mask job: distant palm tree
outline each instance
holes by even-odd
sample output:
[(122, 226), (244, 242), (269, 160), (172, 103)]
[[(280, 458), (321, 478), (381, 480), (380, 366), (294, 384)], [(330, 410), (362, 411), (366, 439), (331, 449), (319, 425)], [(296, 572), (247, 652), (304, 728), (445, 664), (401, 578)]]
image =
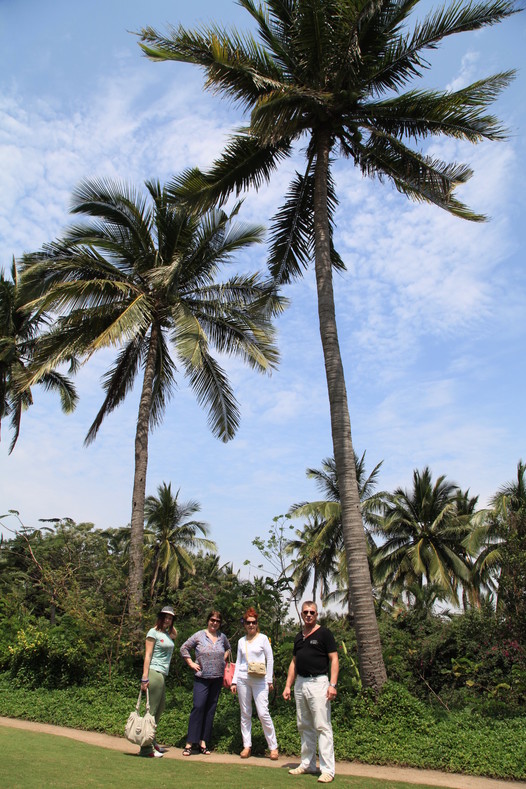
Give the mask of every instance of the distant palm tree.
[(200, 550), (215, 552), (217, 547), (214, 541), (205, 538), (209, 531), (208, 525), (201, 521), (187, 519), (200, 510), (200, 503), (192, 500), (184, 502), (179, 500), (180, 489), (172, 496), (171, 485), (163, 482), (157, 489), (157, 496), (148, 496), (145, 501), (145, 541), (147, 548), (147, 562), (152, 564), (153, 569), (150, 590), (152, 600), (160, 595), (155, 593), (158, 585), (165, 595), (178, 587), (182, 571), (190, 575), (195, 574), (194, 552)]
[[(324, 567), (327, 578), (323, 585), (325, 591), (322, 595), (322, 600), (335, 599), (346, 599), (351, 614), (352, 608), (346, 571), (340, 497), (336, 465), (333, 457), (322, 459), (322, 469), (307, 468), (306, 475), (315, 481), (317, 486), (327, 498), (323, 500), (293, 504), (289, 511), (293, 517), (310, 519), (302, 534), (301, 529), (296, 532), (298, 539), (289, 543), (288, 552), (298, 550), (298, 557), (293, 564), (296, 576), (303, 578), (309, 553), (318, 557), (318, 562)], [(370, 525), (375, 519), (374, 511), (380, 506), (381, 494), (373, 493), (383, 460), (376, 465), (369, 475), (366, 471), (364, 452), (360, 458), (355, 454), (356, 472), (360, 494), (360, 500), (365, 524)], [(370, 529), (366, 527), (369, 555), (376, 547)], [(335, 581), (339, 591), (335, 594), (330, 592), (329, 585), (330, 580)], [(303, 592), (304, 587), (300, 585), (299, 592)], [(303, 540), (305, 547), (299, 550)]]
[[(26, 385), (28, 370), (37, 347), (39, 334), (49, 322), (46, 316), (25, 308), (20, 298), (19, 279), (16, 263), (13, 258), (10, 281), (0, 269), (0, 430), (3, 417), (10, 417), (10, 425), (13, 431), (9, 452), (13, 451), (19, 437), (22, 412), (33, 403), (32, 391)], [(77, 400), (75, 389), (70, 380), (56, 370), (50, 369), (42, 373), (34, 382), (49, 390), (54, 390), (59, 394), (63, 411), (68, 414), (74, 410)], [(75, 361), (70, 359), (70, 372), (75, 370)]]
[[(328, 527), (333, 533), (325, 540), (336, 544), (339, 550), (344, 549), (340, 494), (336, 464), (333, 457), (329, 457), (322, 460), (322, 469), (307, 468), (306, 476), (314, 480), (318, 488), (326, 496), (325, 500), (309, 502), (304, 502), (292, 505), (289, 511), (294, 517), (303, 517), (315, 514), (321, 516), (326, 522)], [(383, 461), (379, 462), (368, 475), (365, 464), (365, 450), (361, 457), (354, 455), (357, 481), (359, 492), (361, 510), (366, 527), (365, 531), (370, 547), (376, 548), (369, 529), (375, 521), (375, 513), (380, 505), (382, 493), (374, 493)]]
[(495, 516), (493, 522), (494, 526), (493, 533), (502, 539), (502, 544), (499, 548), (500, 570), (498, 586), (497, 611), (506, 616), (510, 629), (516, 633), (520, 640), (526, 639), (526, 463), (519, 459), (515, 479), (500, 488), (490, 502), (494, 509)]
[[(471, 583), (466, 589), (467, 602), (472, 606), (480, 607), (484, 598), (495, 599), (499, 609), (499, 591), (509, 586), (510, 578), (506, 576), (517, 572), (516, 562), (521, 551), (526, 549), (526, 465), (520, 460), (517, 465), (517, 474), (516, 479), (503, 485), (490, 500), (490, 507), (476, 512), (471, 516), (471, 529), (464, 540), (464, 544), (468, 553), (468, 564), (471, 574)], [(509, 595), (511, 599), (519, 600), (523, 595), (520, 578), (517, 584), (515, 580), (511, 585), (513, 589)], [(518, 576), (523, 572), (526, 578), (526, 571), (519, 568)], [(523, 549), (520, 543), (525, 540)]]
[(413, 488), (408, 491), (400, 488), (385, 496), (382, 515), (378, 520), (375, 531), (384, 541), (374, 556), (375, 578), (390, 587), (391, 593), (397, 590), (401, 592), (413, 585), (438, 584), (457, 605), (459, 584), (469, 584), (469, 569), (466, 562), (466, 550), (463, 542), (469, 529), (469, 518), (458, 512), (457, 499), (458, 486), (440, 476), (433, 485), (431, 472), (427, 466), (422, 472), (415, 470), (413, 474)]
[(74, 191), (72, 212), (88, 218), (70, 229), (63, 238), (24, 258), (23, 290), (32, 310), (54, 310), (60, 317), (47, 335), (34, 380), (71, 353), (87, 358), (101, 348), (118, 347), (117, 358), (103, 379), (106, 397), (85, 439), (93, 442), (104, 418), (124, 400), (142, 370), (142, 384), (135, 439), (135, 468), (132, 502), (129, 587), (131, 627), (138, 636), (142, 611), (144, 506), (150, 429), (160, 423), (174, 387), (178, 361), (200, 404), (207, 408), (212, 433), (226, 442), (234, 436), (239, 423), (239, 410), (226, 375), (211, 353), (211, 347), (223, 354), (237, 356), (260, 372), (271, 370), (278, 361), (271, 318), (282, 309), (282, 301), (258, 275), (234, 276), (222, 283), (216, 282), (219, 269), (235, 252), (261, 240), (262, 228), (236, 223), (237, 205), (229, 215), (216, 209), (203, 213), (190, 212), (179, 202), (169, 201), (165, 187), (148, 180), (144, 196), (123, 183), (102, 180), (86, 180)]
[(386, 677), (373, 601), (354, 460), (346, 385), (338, 337), (333, 287), (333, 267), (344, 266), (333, 245), (333, 218), (337, 201), (330, 165), (339, 154), (350, 160), (363, 175), (389, 180), (400, 192), (417, 201), (433, 203), (451, 213), (472, 220), (482, 219), (455, 198), (454, 190), (471, 176), (470, 168), (424, 155), (411, 146), (431, 136), (445, 136), (473, 142), (504, 137), (496, 118), (487, 114), (487, 106), (511, 80), (512, 72), (501, 73), (456, 91), (404, 90), (430, 66), (424, 54), (453, 33), (476, 30), (503, 20), (517, 9), (507, 0), (463, 4), (457, 2), (414, 25), (408, 19), (417, 2), (342, 0), (238, 0), (254, 20), (260, 40), (214, 25), (193, 31), (173, 27), (168, 38), (149, 27), (141, 31), (141, 48), (151, 59), (189, 62), (204, 68), (207, 88), (224, 95), (250, 113), (249, 126), (241, 129), (229, 140), (225, 152), (205, 175), (197, 171), (187, 173), (186, 182), (174, 182), (175, 193), (188, 187), (193, 200), (199, 191), (204, 204), (225, 200), (231, 193), (262, 185), (299, 142), (305, 155), (304, 171), (295, 175), (283, 206), (278, 210), (271, 237), (270, 268), (279, 285), (300, 276), (314, 258), (318, 300), (318, 316), (328, 389), (334, 455), (339, 479), (348, 578), (353, 599), (361, 679), (366, 686), (382, 687)]
[(322, 601), (326, 599), (330, 591), (330, 581), (337, 571), (336, 559), (337, 555), (332, 544), (326, 542), (324, 538), (326, 533), (325, 522), (316, 514), (308, 516), (307, 522), (302, 529), (295, 530), (296, 538), (288, 541), (285, 550), (287, 554), (294, 554), (294, 558), (291, 564), (295, 600), (302, 596), (308, 587), (309, 581), (312, 577), (312, 600), (316, 602), (318, 588)]

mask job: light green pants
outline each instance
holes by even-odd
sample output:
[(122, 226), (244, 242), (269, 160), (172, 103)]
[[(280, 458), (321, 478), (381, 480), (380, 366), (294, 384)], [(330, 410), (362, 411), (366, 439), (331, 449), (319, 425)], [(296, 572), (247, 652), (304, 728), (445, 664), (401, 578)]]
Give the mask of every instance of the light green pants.
[[(150, 712), (154, 717), (158, 725), (165, 706), (165, 675), (155, 670), (149, 669), (149, 692)], [(154, 750), (152, 745), (141, 747), (140, 756), (147, 756)]]

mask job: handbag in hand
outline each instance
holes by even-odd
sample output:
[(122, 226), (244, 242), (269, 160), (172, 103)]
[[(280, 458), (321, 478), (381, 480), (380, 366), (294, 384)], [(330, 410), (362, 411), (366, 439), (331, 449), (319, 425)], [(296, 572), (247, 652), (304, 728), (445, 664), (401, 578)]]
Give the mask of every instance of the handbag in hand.
[(140, 712), (140, 708), (142, 693), (141, 687), (135, 709), (129, 715), (124, 732), (125, 736), (129, 741), (142, 747), (151, 745), (155, 738), (157, 725), (154, 716), (150, 714), (149, 695), (148, 688), (146, 688), (146, 708), (145, 715), (141, 717)]
[(228, 660), (225, 665), (223, 680), (223, 687), (229, 689), (232, 684), (235, 671), (235, 664)]

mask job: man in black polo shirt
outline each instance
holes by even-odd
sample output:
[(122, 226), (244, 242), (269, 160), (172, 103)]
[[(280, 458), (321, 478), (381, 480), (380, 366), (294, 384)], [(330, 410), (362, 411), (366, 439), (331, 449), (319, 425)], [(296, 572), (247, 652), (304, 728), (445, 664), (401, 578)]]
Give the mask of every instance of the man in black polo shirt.
[(337, 695), (336, 689), (339, 667), (336, 643), (333, 635), (329, 629), (317, 623), (317, 605), (311, 601), (305, 601), (302, 606), (303, 628), (294, 640), (293, 657), (289, 667), (286, 684), (283, 694), (284, 699), (289, 700), (291, 696), (291, 687), (294, 682), (297, 717), (297, 724), (301, 740), (301, 765), (288, 771), (292, 776), (316, 772), (316, 748), (318, 744), (321, 775), (317, 781), (321, 783), (329, 783), (334, 779), (335, 769), (333, 735), (330, 717), (330, 703)]

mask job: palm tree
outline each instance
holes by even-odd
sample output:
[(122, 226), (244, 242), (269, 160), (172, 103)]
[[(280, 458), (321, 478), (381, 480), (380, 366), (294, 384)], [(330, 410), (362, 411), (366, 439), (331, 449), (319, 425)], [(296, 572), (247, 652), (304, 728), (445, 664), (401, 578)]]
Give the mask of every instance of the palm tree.
[(500, 571), (498, 585), (497, 611), (506, 617), (510, 630), (514, 631), (521, 640), (526, 637), (526, 463), (519, 459), (515, 480), (502, 485), (490, 502), (494, 510), (492, 533), (502, 540), (499, 550)]
[[(191, 575), (195, 574), (194, 552), (199, 549), (215, 552), (217, 547), (214, 541), (205, 538), (209, 531), (207, 523), (188, 519), (200, 510), (200, 504), (196, 501), (179, 501), (180, 489), (173, 496), (170, 485), (163, 482), (157, 489), (157, 496), (148, 496), (145, 501), (146, 544), (149, 549), (150, 559), (153, 569), (149, 595), (154, 600), (155, 590), (158, 583), (165, 594), (170, 590), (178, 588), (182, 571)], [(198, 533), (204, 537), (197, 537)]]
[[(490, 507), (473, 513), (471, 520), (471, 528), (463, 542), (469, 555), (467, 561), (471, 574), (471, 582), (466, 591), (467, 602), (472, 606), (480, 607), (484, 598), (496, 598), (497, 610), (502, 607), (502, 591), (506, 594), (513, 606), (520, 601), (523, 594), (521, 590), (526, 574), (524, 559), (521, 555), (525, 550), (526, 539), (526, 465), (519, 459), (516, 479), (503, 485), (490, 500)], [(519, 578), (512, 581), (513, 574)]]
[(270, 269), (279, 284), (300, 276), (314, 256), (318, 298), (318, 314), (329, 397), (334, 455), (339, 478), (347, 569), (354, 608), (360, 672), (364, 685), (382, 686), (386, 678), (372, 596), (354, 460), (346, 386), (338, 339), (332, 279), (333, 266), (343, 267), (331, 241), (336, 201), (330, 163), (339, 153), (352, 161), (364, 175), (389, 179), (400, 192), (415, 200), (433, 203), (458, 216), (473, 220), (483, 219), (458, 201), (453, 190), (471, 176), (469, 167), (442, 162), (411, 148), (408, 143), (441, 134), (469, 141), (502, 139), (504, 133), (495, 118), (486, 114), (486, 107), (512, 79), (512, 72), (501, 73), (457, 91), (403, 90), (429, 66), (422, 53), (435, 47), (447, 36), (492, 25), (515, 12), (512, 0), (496, 0), (463, 6), (458, 1), (404, 33), (402, 29), (416, 3), (400, 0), (268, 0), (257, 6), (253, 0), (238, 0), (256, 22), (260, 41), (213, 25), (193, 32), (174, 27), (166, 38), (150, 27), (141, 31), (141, 48), (152, 60), (173, 60), (197, 64), (205, 70), (207, 87), (230, 98), (250, 114), (250, 124), (233, 135), (225, 151), (206, 175), (194, 170), (173, 182), (176, 194), (187, 190), (194, 201), (200, 195), (201, 204), (225, 200), (230, 194), (267, 181), (279, 163), (292, 153), (296, 142), (304, 145), (306, 162), (304, 172), (295, 175), (285, 202), (275, 217), (270, 250)]
[[(336, 466), (333, 456), (322, 460), (322, 469), (307, 468), (306, 475), (315, 481), (317, 486), (326, 497), (324, 500), (294, 504), (289, 511), (293, 517), (305, 517), (316, 521), (316, 529), (309, 528), (303, 539), (311, 546), (310, 550), (320, 557), (319, 561), (328, 568), (337, 586), (337, 592), (330, 592), (327, 583), (326, 587), (325, 600), (335, 599), (345, 600), (348, 606), (350, 620), (354, 619), (346, 570), (339, 487)], [(356, 475), (365, 527), (369, 558), (376, 548), (371, 529), (376, 520), (375, 512), (381, 504), (382, 494), (374, 493), (380, 468), (383, 461), (379, 462), (368, 475), (366, 469), (364, 452), (360, 458), (355, 454)]]
[[(26, 377), (38, 340), (39, 333), (48, 321), (45, 315), (35, 313), (23, 308), (19, 293), (19, 278), (16, 263), (13, 258), (10, 279), (0, 269), (0, 429), (2, 419), (9, 416), (13, 434), (9, 450), (11, 454), (19, 438), (22, 412), (33, 403), (32, 390), (25, 386)], [(77, 400), (77, 396), (73, 385), (67, 377), (55, 370), (51, 369), (46, 371), (34, 381), (46, 389), (58, 392), (64, 413), (69, 413), (74, 410)], [(70, 359), (70, 372), (75, 370), (75, 361)]]
[[(341, 505), (337, 471), (334, 457), (322, 459), (322, 469), (308, 468), (306, 472), (307, 477), (314, 480), (321, 492), (325, 494), (325, 500), (310, 502), (304, 502), (292, 505), (289, 511), (294, 517), (303, 517), (313, 515), (319, 515), (325, 520), (332, 536), (330, 540), (339, 550), (343, 550), (343, 534), (341, 516)], [(357, 482), (366, 535), (370, 548), (376, 548), (371, 532), (371, 528), (376, 521), (375, 513), (381, 503), (382, 493), (374, 493), (380, 469), (383, 461), (378, 463), (368, 475), (365, 464), (365, 451), (362, 456), (354, 455)]]
[(234, 436), (239, 422), (239, 409), (226, 375), (211, 353), (211, 347), (224, 354), (237, 356), (258, 371), (270, 371), (278, 360), (271, 319), (284, 306), (272, 287), (257, 275), (236, 275), (221, 283), (216, 282), (218, 270), (237, 251), (261, 240), (262, 228), (236, 223), (238, 204), (229, 215), (220, 210), (190, 213), (180, 202), (168, 201), (166, 187), (148, 180), (145, 197), (123, 183), (102, 180), (86, 180), (74, 191), (72, 213), (84, 215), (86, 221), (70, 229), (63, 238), (24, 258), (24, 296), (35, 310), (54, 310), (60, 317), (44, 339), (44, 347), (34, 377), (73, 352), (86, 359), (98, 349), (115, 346), (120, 350), (103, 379), (106, 397), (86, 437), (86, 444), (94, 440), (104, 418), (122, 402), (142, 369), (142, 384), (135, 439), (135, 467), (132, 502), (129, 587), (129, 608), (133, 632), (139, 634), (142, 605), (144, 511), (149, 431), (161, 421), (173, 388), (177, 371), (172, 352), (200, 402), (208, 411), (212, 434), (226, 442)]
[(318, 513), (308, 516), (307, 522), (302, 529), (295, 530), (296, 538), (288, 541), (285, 550), (287, 554), (295, 554), (291, 567), (293, 571), (292, 575), (294, 582), (294, 598), (302, 597), (312, 576), (312, 600), (316, 601), (318, 587), (322, 601), (326, 599), (330, 592), (330, 581), (337, 571), (337, 553), (334, 549), (333, 544), (324, 539), (327, 532), (326, 523)]
[(458, 604), (457, 591), (460, 583), (469, 584), (469, 570), (466, 560), (466, 549), (463, 542), (470, 528), (469, 524), (470, 516), (457, 512), (457, 486), (441, 475), (433, 485), (431, 471), (426, 467), (422, 472), (413, 471), (413, 488), (409, 491), (400, 488), (385, 496), (383, 517), (379, 518), (376, 530), (385, 541), (378, 549), (374, 558), (375, 577), (393, 591), (403, 592), (414, 585), (437, 584), (447, 593), (452, 601)]

